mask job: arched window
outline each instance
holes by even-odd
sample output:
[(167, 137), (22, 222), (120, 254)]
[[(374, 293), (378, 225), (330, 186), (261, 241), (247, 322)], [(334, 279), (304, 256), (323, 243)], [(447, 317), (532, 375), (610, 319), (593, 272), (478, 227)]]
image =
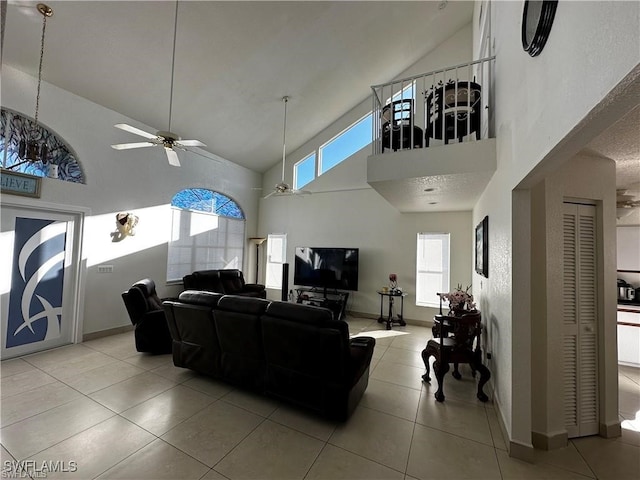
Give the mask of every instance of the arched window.
[[(2, 108), (0, 112), (0, 162), (2, 167), (15, 171), (45, 178), (49, 172), (49, 165), (58, 165), (58, 179), (78, 183), (85, 183), (84, 175), (80, 165), (71, 149), (64, 140), (40, 124), (36, 124), (31, 118), (9, 109)], [(46, 165), (40, 162), (27, 162), (20, 164), (19, 149), (20, 140), (26, 138), (34, 138), (41, 142), (46, 143), (48, 152)]]
[(171, 201), (172, 213), (172, 229), (168, 248), (167, 281), (172, 282), (181, 281), (183, 276), (198, 270), (230, 268), (242, 269), (245, 240), (245, 217), (241, 207), (233, 200), (220, 192), (197, 188), (189, 188), (178, 192)]

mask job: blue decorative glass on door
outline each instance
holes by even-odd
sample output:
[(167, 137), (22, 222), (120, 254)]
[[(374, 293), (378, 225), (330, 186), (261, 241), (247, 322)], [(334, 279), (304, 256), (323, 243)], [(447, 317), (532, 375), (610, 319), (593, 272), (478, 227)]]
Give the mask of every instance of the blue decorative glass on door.
[(7, 348), (54, 339), (60, 337), (61, 331), (65, 252), (67, 229), (66, 222), (43, 219), (17, 217), (15, 221), (15, 230), (10, 293), (6, 334), (6, 344)]

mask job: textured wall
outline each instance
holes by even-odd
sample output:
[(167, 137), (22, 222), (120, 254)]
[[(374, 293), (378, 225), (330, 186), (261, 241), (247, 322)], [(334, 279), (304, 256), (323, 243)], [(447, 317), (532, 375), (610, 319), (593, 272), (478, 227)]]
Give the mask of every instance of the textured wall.
[[(163, 150), (156, 148), (117, 152), (109, 145), (134, 139), (123, 132), (112, 127), (116, 123), (129, 123), (155, 131), (119, 114), (44, 82), (41, 97), (40, 121), (67, 141), (75, 151), (86, 175), (86, 185), (77, 184), (44, 178), (40, 203), (86, 207), (91, 211), (86, 220), (84, 235), (83, 258), (87, 269), (84, 316), (84, 334), (131, 324), (119, 294), (134, 282), (145, 277), (154, 278), (161, 296), (167, 296), (176, 292), (178, 287), (165, 286), (167, 246), (171, 224), (169, 204), (173, 195), (185, 187), (200, 187), (219, 190), (236, 200), (244, 210), (247, 219), (246, 237), (254, 236), (257, 223), (259, 190), (252, 189), (260, 184), (262, 175), (219, 158), (215, 160), (180, 151), (182, 167), (176, 168), (168, 165)], [(2, 79), (2, 101), (4, 106), (22, 112), (31, 112), (37, 80), (11, 67), (3, 66)], [(115, 230), (115, 214), (121, 211), (133, 212), (141, 218), (135, 235), (115, 244), (109, 234)], [(254, 263), (253, 248), (245, 248), (245, 271)], [(113, 273), (97, 273), (98, 264), (114, 265)]]
[[(640, 62), (640, 49), (627, 47), (640, 43), (639, 4), (635, 2), (559, 2), (551, 34), (544, 50), (538, 57), (532, 58), (522, 50), (520, 39), (522, 2), (492, 2), (492, 33), (495, 44), (496, 65), (495, 76), (495, 108), (498, 170), (474, 210), (473, 223), (477, 223), (487, 214), (490, 219), (489, 280), (482, 280), (474, 273), (474, 288), (482, 283), (481, 289), (475, 291), (481, 300), (484, 316), (488, 323), (487, 342), (497, 351), (491, 364), (496, 400), (511, 444), (528, 449), (531, 445), (532, 390), (530, 360), (531, 344), (530, 303), (536, 302), (529, 289), (531, 271), (518, 267), (522, 262), (531, 266), (531, 248), (520, 249), (521, 233), (531, 227), (526, 190), (553, 173), (607, 126), (600, 116), (587, 127), (582, 121), (591, 119), (592, 110)], [(518, 186), (526, 191), (521, 197)]]

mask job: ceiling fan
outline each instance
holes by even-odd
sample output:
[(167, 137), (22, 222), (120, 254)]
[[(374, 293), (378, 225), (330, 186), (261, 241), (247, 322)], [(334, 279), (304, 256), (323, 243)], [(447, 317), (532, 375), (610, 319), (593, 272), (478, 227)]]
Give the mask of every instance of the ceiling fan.
[(265, 196), (264, 199), (274, 196), (299, 195), (311, 194), (311, 192), (304, 190), (299, 190), (291, 188), (291, 186), (285, 182), (286, 154), (286, 136), (287, 114), (287, 105), (289, 97), (285, 95), (282, 99), (284, 106), (283, 138), (282, 168), (282, 172), (281, 181), (275, 185), (274, 190)]
[(168, 131), (158, 131), (154, 134), (123, 123), (116, 124), (114, 127), (142, 137), (149, 141), (118, 144), (110, 145), (117, 150), (123, 150), (159, 146), (163, 146), (165, 150), (169, 164), (175, 166), (180, 166), (180, 162), (174, 147), (185, 150), (189, 147), (206, 147), (206, 145), (198, 140), (184, 140), (178, 135), (170, 131), (171, 127), (175, 65), (178, 12), (178, 0), (176, 0), (174, 26), (173, 49), (171, 69), (171, 77), (169, 107), (169, 114)]
[(618, 189), (616, 192), (617, 195), (616, 200), (617, 214), (617, 218), (619, 219), (628, 215), (632, 213), (636, 209), (640, 207), (640, 200), (635, 200), (633, 195), (627, 194), (627, 189)]
[(154, 134), (147, 132), (127, 124), (121, 123), (113, 126), (120, 129), (148, 139), (146, 142), (139, 142), (110, 145), (117, 150), (122, 150), (139, 148), (156, 146), (160, 145), (164, 147), (169, 164), (176, 166), (180, 166), (178, 156), (174, 148), (186, 149), (186, 147), (205, 147), (205, 144), (197, 140), (183, 140), (176, 134), (169, 131), (159, 131)]

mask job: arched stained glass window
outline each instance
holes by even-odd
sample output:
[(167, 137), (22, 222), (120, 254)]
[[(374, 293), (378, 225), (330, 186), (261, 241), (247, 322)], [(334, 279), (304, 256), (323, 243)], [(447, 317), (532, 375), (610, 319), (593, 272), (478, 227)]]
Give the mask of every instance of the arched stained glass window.
[(222, 193), (206, 189), (197, 188), (183, 189), (175, 195), (172, 200), (171, 205), (179, 208), (200, 211), (240, 219), (245, 219), (244, 215), (237, 203)]
[(239, 205), (229, 197), (219, 192), (198, 188), (189, 188), (178, 192), (171, 201), (172, 211), (172, 229), (168, 247), (167, 282), (179, 282), (186, 275), (198, 270), (233, 268), (242, 269), (245, 242), (245, 216)]
[[(49, 165), (58, 165), (58, 179), (76, 183), (85, 183), (85, 178), (82, 169), (70, 147), (62, 139), (39, 123), (37, 124), (30, 118), (24, 115), (3, 107), (0, 112), (0, 163), (2, 167), (14, 171), (41, 177), (46, 177), (49, 172)], [(33, 139), (47, 144), (47, 163), (37, 162), (27, 162), (20, 164), (22, 160), (19, 156), (19, 146), (20, 140), (26, 138)]]

